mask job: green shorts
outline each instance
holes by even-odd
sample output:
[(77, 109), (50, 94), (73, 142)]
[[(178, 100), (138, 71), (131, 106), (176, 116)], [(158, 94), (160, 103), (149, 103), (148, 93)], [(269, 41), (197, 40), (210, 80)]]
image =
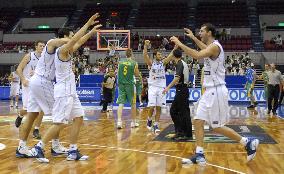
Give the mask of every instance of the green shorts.
[(252, 84), (251, 83), (247, 83), (246, 86), (247, 93), (247, 97), (251, 97), (253, 94), (253, 90), (254, 88)]
[(138, 96), (141, 95), (142, 91), (142, 84), (138, 84), (140, 85), (136, 85), (136, 93)]
[(136, 103), (136, 96), (134, 94), (134, 85), (123, 84), (119, 84), (118, 87), (118, 95), (117, 102), (115, 103), (120, 104), (130, 103), (131, 105), (135, 103)]

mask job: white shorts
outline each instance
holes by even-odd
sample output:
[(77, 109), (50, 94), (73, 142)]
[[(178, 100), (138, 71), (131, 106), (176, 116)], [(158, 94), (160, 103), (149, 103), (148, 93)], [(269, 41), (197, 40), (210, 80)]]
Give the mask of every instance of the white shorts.
[(10, 92), (10, 97), (13, 96), (18, 96), (19, 94), (20, 88), (20, 84), (18, 83), (11, 83)]
[(29, 85), (30, 91), (29, 95), (28, 102), (27, 112), (38, 112), (43, 111), (44, 113), (44, 115), (50, 115), (52, 114), (52, 110), (54, 103), (54, 86), (52, 82), (51, 81), (39, 76), (35, 75), (30, 79)]
[(228, 121), (229, 104), (228, 103), (228, 90), (225, 85), (221, 85), (221, 86), (206, 88), (205, 92), (201, 97), (198, 103), (195, 119), (205, 120), (212, 128), (216, 128), (224, 126)]
[(152, 106), (156, 106), (165, 107), (166, 105), (166, 95), (162, 94), (162, 92), (164, 89), (163, 87), (149, 86), (148, 93), (148, 107)]
[(85, 114), (80, 101), (77, 95), (75, 96), (71, 96), (61, 97), (55, 98), (55, 102), (54, 107), (52, 113), (53, 123), (61, 123), (68, 124), (68, 122), (77, 117), (81, 117), (85, 115)]
[(30, 89), (29, 91), (29, 87), (24, 87), (22, 84), (22, 96), (23, 110), (27, 110), (28, 103), (29, 93)]

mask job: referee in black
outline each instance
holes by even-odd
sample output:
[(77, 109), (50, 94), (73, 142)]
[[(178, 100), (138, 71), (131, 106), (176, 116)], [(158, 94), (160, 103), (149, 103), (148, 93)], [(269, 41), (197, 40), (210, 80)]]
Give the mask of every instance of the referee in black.
[(109, 72), (105, 75), (104, 80), (102, 84), (103, 90), (103, 97), (101, 101), (101, 103), (103, 106), (102, 111), (101, 109), (101, 113), (106, 113), (107, 111), (108, 102), (109, 103), (111, 103), (113, 99), (113, 91), (115, 83), (116, 80), (114, 71), (113, 69), (109, 69)]
[(176, 72), (175, 77), (171, 83), (164, 89), (163, 94), (166, 94), (169, 90), (169, 89), (175, 85), (176, 89), (176, 94), (172, 103), (170, 110), (170, 114), (175, 126), (175, 136), (172, 138), (176, 140), (181, 140), (192, 139), (192, 124), (190, 115), (189, 102), (188, 97), (189, 99), (188, 83), (189, 85), (189, 70), (187, 65), (182, 59), (182, 51), (179, 49), (177, 49), (173, 51), (173, 58), (176, 64)]
[[(278, 102), (280, 91), (280, 83), (282, 83), (282, 88), (284, 85), (284, 83), (281, 72), (275, 69), (275, 64), (271, 64), (271, 70), (267, 72), (268, 78), (268, 107), (267, 114), (270, 115), (271, 110), (274, 116), (276, 113), (278, 106)], [(273, 107), (272, 105), (273, 102)]]

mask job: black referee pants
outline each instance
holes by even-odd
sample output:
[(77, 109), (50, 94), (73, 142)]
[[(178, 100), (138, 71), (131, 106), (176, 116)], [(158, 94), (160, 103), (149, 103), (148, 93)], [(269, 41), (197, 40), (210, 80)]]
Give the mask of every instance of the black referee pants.
[(190, 115), (189, 102), (188, 97), (189, 99), (189, 92), (187, 86), (180, 86), (176, 88), (176, 94), (171, 106), (170, 110), (170, 114), (172, 119), (174, 123), (175, 128), (175, 132), (177, 136), (181, 136), (192, 137), (192, 124)]
[(106, 111), (107, 109), (108, 103), (111, 103), (112, 101), (113, 94), (112, 93), (112, 89), (106, 88), (104, 86), (103, 91), (103, 97), (101, 103), (103, 106), (103, 107), (102, 111)]
[[(271, 111), (271, 109), (273, 113), (276, 113), (276, 111), (278, 107), (278, 102), (280, 90), (279, 85), (268, 85), (268, 111)], [(272, 103), (274, 99), (273, 107), (272, 108)]]

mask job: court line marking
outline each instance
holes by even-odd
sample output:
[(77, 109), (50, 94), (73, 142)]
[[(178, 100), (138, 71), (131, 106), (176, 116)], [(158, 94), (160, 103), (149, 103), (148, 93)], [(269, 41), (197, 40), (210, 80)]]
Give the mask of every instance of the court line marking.
[[(130, 149), (118, 147), (109, 146), (99, 145), (85, 144), (81, 144), (79, 145), (87, 146), (103, 148), (113, 149), (116, 150), (129, 151), (143, 153), (149, 154), (162, 156), (174, 158), (179, 159), (184, 159), (184, 158), (176, 156), (164, 154), (153, 152), (141, 150), (134, 149)], [(245, 174), (245, 173), (232, 169), (217, 165), (209, 163), (206, 163), (207, 165), (218, 168), (225, 170), (226, 170), (240, 174)], [(0, 138), (0, 139), (13, 140), (20, 140), (18, 139), (4, 138)], [(37, 140), (32, 140), (37, 142), (39, 141)], [(65, 143), (65, 144), (68, 142), (62, 142), (60, 143)], [(90, 149), (92, 148), (87, 148)]]
[[(129, 151), (143, 153), (155, 155), (163, 156), (167, 157), (176, 158), (181, 160), (184, 159), (184, 158), (176, 156), (164, 154), (153, 152), (140, 150), (134, 149), (129, 149), (117, 147), (107, 146), (99, 145), (83, 144), (79, 144), (81, 145), (97, 147), (113, 149), (118, 150)], [(206, 163), (206, 165), (207, 165), (223, 169), (223, 170), (227, 170), (233, 172), (241, 174), (245, 174), (245, 173), (232, 169), (217, 165), (209, 163)]]
[[(118, 147), (108, 146), (101, 145), (85, 144), (79, 144), (85, 146), (98, 147), (96, 148), (82, 148), (85, 149), (96, 149), (100, 148), (101, 149), (105, 148), (115, 150), (129, 151), (143, 153), (149, 154), (162, 156), (174, 158), (179, 159), (184, 159), (181, 157), (170, 155), (153, 152), (141, 150), (135, 149), (130, 149)], [(206, 163), (207, 165), (218, 168), (229, 171), (241, 174), (246, 174), (242, 172), (232, 169), (217, 165), (209, 163)], [(204, 151), (207, 153), (213, 153), (211, 152), (220, 153), (246, 153), (244, 152), (231, 152), (213, 151)], [(0, 139), (13, 140), (18, 141), (19, 139), (4, 138), (0, 138)], [(284, 153), (267, 153), (265, 154), (270, 154), (283, 155)], [(37, 140), (31, 140), (37, 142), (39, 141)], [(67, 142), (60, 142), (63, 143), (67, 144)], [(162, 151), (161, 149), (160, 151)], [(166, 149), (165, 151), (167, 151)]]

